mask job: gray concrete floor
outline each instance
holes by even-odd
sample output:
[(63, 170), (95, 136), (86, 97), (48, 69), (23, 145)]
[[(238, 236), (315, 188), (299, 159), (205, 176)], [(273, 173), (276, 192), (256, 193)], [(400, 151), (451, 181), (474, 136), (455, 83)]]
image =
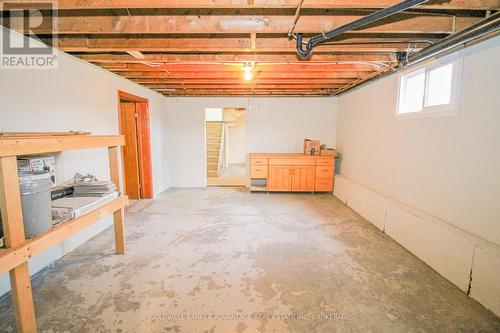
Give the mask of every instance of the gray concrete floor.
[[(383, 332), (500, 332), (500, 320), (448, 282), (419, 260), (332, 196), (324, 194), (252, 194), (243, 190), (224, 188), (172, 189), (156, 200), (140, 201), (130, 208), (126, 219), (128, 252), (125, 256), (114, 255), (112, 227), (33, 277), (33, 286), (39, 329), (43, 332)], [(10, 295), (0, 298), (0, 332), (10, 332), (15, 330)]]
[(222, 169), (219, 177), (207, 177), (207, 186), (245, 186), (248, 178), (246, 174), (246, 164), (231, 164), (227, 167)]

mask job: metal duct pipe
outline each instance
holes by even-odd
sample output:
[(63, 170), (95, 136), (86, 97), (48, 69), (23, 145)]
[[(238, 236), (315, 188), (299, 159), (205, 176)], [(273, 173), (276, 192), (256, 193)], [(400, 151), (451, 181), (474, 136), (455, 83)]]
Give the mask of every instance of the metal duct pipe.
[(400, 67), (404, 67), (423, 61), (457, 46), (461, 44), (465, 44), (483, 36), (500, 32), (500, 12), (498, 12), (480, 21), (473, 25), (447, 37), (417, 52), (410, 54), (403, 52), (398, 53), (398, 63)]
[(320, 43), (327, 41), (345, 32), (359, 28), (370, 24), (395, 14), (410, 8), (428, 1), (429, 0), (407, 0), (375, 12), (355, 21), (349, 23), (328, 32), (319, 34), (312, 37), (306, 45), (306, 50), (303, 49), (303, 41), (302, 34), (297, 34), (297, 42), (296, 51), (300, 58), (304, 59), (310, 56), (313, 47)]

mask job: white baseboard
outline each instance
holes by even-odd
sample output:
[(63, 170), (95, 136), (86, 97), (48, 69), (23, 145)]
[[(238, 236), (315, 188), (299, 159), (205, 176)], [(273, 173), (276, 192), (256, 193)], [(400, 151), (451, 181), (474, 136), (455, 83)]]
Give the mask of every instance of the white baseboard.
[(500, 247), (484, 240), (432, 215), (407, 205), (374, 190), (352, 181), (342, 176), (336, 175), (335, 180), (334, 195), (343, 202), (379, 229), (403, 246), (445, 278), (471, 297), (479, 302), (500, 317)]

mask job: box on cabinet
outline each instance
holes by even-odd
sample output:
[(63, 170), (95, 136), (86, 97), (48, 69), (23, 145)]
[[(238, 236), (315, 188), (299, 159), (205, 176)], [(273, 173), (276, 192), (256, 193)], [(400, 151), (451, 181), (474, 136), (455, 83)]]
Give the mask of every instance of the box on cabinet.
[(320, 153), (320, 145), (321, 147), (320, 141), (315, 140), (305, 139), (304, 142), (304, 154), (309, 155), (319, 155)]

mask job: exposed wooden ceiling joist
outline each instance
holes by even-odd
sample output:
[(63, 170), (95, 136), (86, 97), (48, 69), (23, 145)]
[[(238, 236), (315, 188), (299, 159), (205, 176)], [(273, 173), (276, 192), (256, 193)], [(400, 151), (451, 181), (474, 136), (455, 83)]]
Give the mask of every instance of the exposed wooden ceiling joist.
[[(295, 8), (297, 5), (297, 0), (253, 0), (250, 4), (248, 0), (213, 0), (209, 1), (195, 0), (185, 1), (187, 0), (58, 0), (58, 8), (63, 9), (106, 9), (129, 8)], [(364, 8), (377, 9), (387, 7), (401, 1), (397, 0), (305, 0), (302, 8), (357, 9)], [(500, 3), (496, 0), (450, 0), (446, 1), (432, 1), (417, 8), (425, 9), (496, 9), (500, 8)], [(23, 0), (11, 0), (8, 2), (23, 2)]]
[[(125, 52), (130, 51), (176, 53), (288, 53), (295, 54), (296, 41), (285, 38), (256, 38), (254, 48), (250, 38), (148, 38), (135, 37), (131, 38), (115, 38), (111, 37), (103, 38), (70, 37), (64, 36), (58, 38), (57, 43), (58, 48), (66, 52)], [(404, 50), (408, 48), (419, 49), (429, 45), (435, 39), (400, 38), (396, 39), (380, 38), (356, 38), (352, 40), (340, 42), (334, 45), (322, 44), (315, 49), (316, 54), (321, 53), (358, 52), (362, 53), (385, 52), (393, 53), (398, 50)]]
[[(47, 44), (55, 40), (58, 48), (157, 91), (167, 96), (259, 96), (294, 95), (321, 96), (333, 94), (377, 75), (382, 71), (394, 68), (397, 51), (421, 49), (482, 19), (488, 12), (500, 9), (500, 0), (432, 0), (420, 6), (354, 31), (349, 31), (327, 44), (319, 45), (308, 60), (299, 60), (296, 55), (296, 41), (288, 39), (288, 31), (292, 25), (298, 0), (213, 0), (209, 1), (153, 0), (58, 0), (58, 21), (54, 32), (47, 24), (24, 34), (37, 33)], [(294, 32), (304, 33), (306, 41), (312, 35), (328, 31), (356, 20), (376, 10), (401, 2), (398, 0), (305, 0)], [(254, 65), (252, 80), (243, 80), (243, 65), (249, 61)], [(26, 0), (8, 0), (21, 3)]]
[[(294, 21), (292, 16), (250, 16), (246, 15), (218, 16), (178, 16), (79, 16), (59, 17), (55, 32), (50, 25), (43, 24), (27, 33), (48, 34), (54, 33), (65, 34), (161, 34), (167, 33), (187, 34), (270, 33), (286, 33)], [(435, 34), (450, 33), (464, 28), (480, 20), (478, 17), (430, 16), (401, 15), (396, 15), (390, 19), (366, 27), (357, 31), (373, 33), (428, 33)], [(321, 31), (327, 31), (363, 17), (359, 15), (338, 15), (336, 16), (302, 16), (297, 24), (295, 31), (306, 33), (317, 33)], [(17, 20), (19, 30), (23, 30), (22, 20)]]
[[(333, 72), (347, 72), (358, 71), (371, 72), (379, 68), (373, 64), (367, 63), (341, 63), (301, 62), (296, 61), (288, 63), (257, 63), (254, 70), (255, 72), (262, 71), (268, 73), (292, 73), (296, 74), (314, 72), (318, 73)], [(193, 73), (210, 72), (220, 73), (227, 72), (236, 72), (241, 75), (243, 64), (233, 63), (235, 64), (213, 63), (198, 64), (188, 63), (172, 63), (155, 66), (143, 64), (108, 64), (101, 65), (105, 68), (112, 68), (113, 71), (120, 72), (138, 71), (149, 72), (195, 72)]]
[(295, 90), (300, 89), (333, 89), (342, 87), (345, 84), (323, 84), (319, 85), (309, 84), (258, 84), (252, 83), (244, 84), (238, 83), (240, 84), (195, 84), (174, 85), (168, 84), (144, 84), (145, 86), (150, 87), (154, 89), (169, 88), (174, 88), (192, 90), (200, 89), (204, 90), (213, 88), (216, 89), (283, 89), (281, 90), (291, 89)]
[[(169, 62), (200, 63), (219, 62), (245, 62), (249, 61), (262, 62), (290, 62), (297, 61), (297, 57), (292, 54), (198, 54), (144, 54), (144, 60), (137, 59), (127, 54), (83, 54), (78, 56), (82, 59), (91, 62), (104, 64), (102, 63), (148, 63), (154, 65)], [(315, 54), (311, 57), (311, 61), (322, 62), (346, 62), (351, 61), (382, 62), (394, 62), (396, 59), (394, 53), (380, 54)]]
[[(177, 79), (184, 79), (188, 80), (192, 79), (209, 81), (211, 80), (224, 81), (233, 79), (241, 81), (241, 71), (226, 72), (218, 71), (203, 72), (193, 71), (173, 71), (169, 72), (163, 71), (151, 71), (147, 72), (141, 71), (126, 71), (122, 72), (118, 72), (124, 77), (132, 79), (158, 79), (162, 80)], [(282, 72), (254, 71), (255, 77), (261, 79), (280, 80), (303, 79), (309, 80), (320, 79), (332, 80), (343, 79), (352, 79), (357, 78), (371, 72), (371, 71), (319, 71), (297, 72), (298, 71)]]
[[(300, 79), (291, 79), (261, 78), (256, 74), (255, 77), (251, 82), (247, 82), (246, 84), (278, 84), (282, 85), (297, 84), (309, 84), (313, 85), (334, 84), (345, 84), (351, 82), (354, 78), (323, 79), (314, 78)], [(140, 84), (154, 84), (177, 85), (189, 84), (194, 85), (209, 84), (211, 83), (220, 84), (219, 79), (194, 78), (196, 79), (182, 78), (159, 79), (157, 78), (137, 78), (139, 79), (131, 79)], [(241, 77), (233, 79), (225, 79), (222, 84), (242, 84)]]

